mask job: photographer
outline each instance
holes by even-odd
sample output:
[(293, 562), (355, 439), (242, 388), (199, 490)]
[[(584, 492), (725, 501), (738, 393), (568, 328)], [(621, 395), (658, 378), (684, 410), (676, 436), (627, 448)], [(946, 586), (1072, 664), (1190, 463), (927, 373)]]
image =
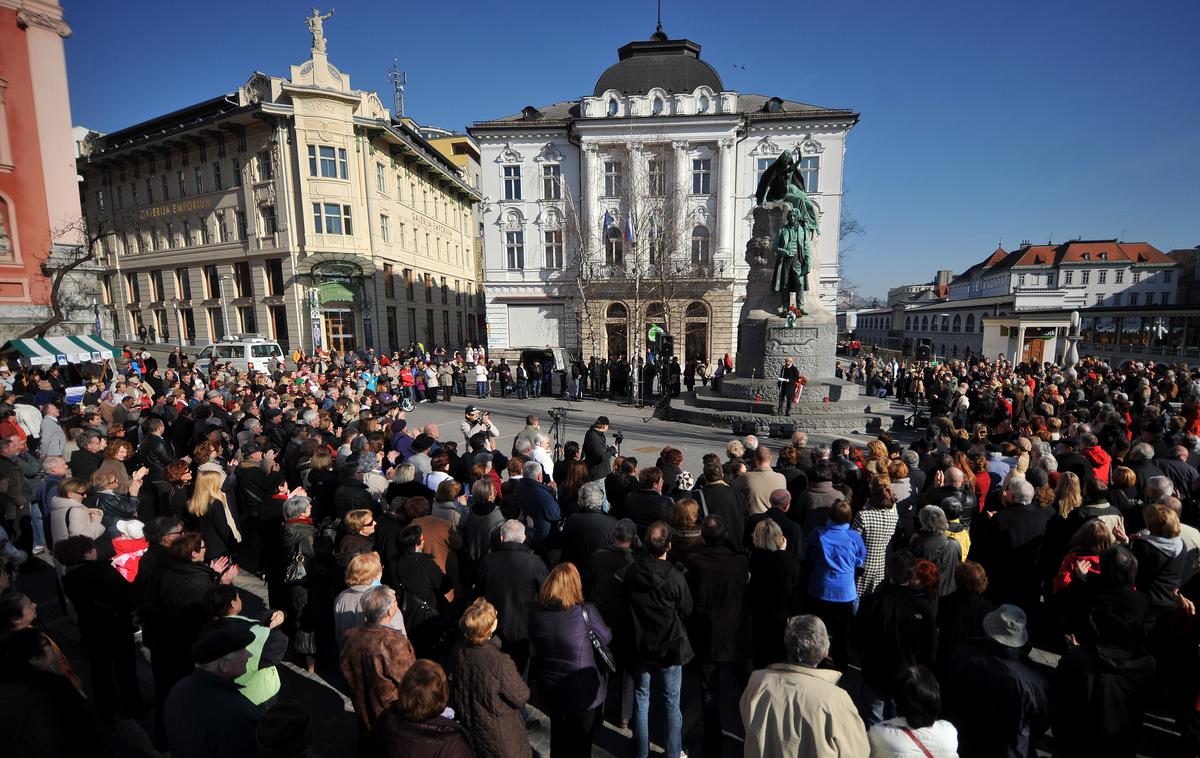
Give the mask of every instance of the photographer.
[[(589, 467), (590, 476), (593, 480), (604, 479), (611, 471), (613, 459), (617, 453), (616, 447), (608, 445), (605, 435), (609, 428), (609, 419), (605, 416), (600, 416), (593, 425), (585, 434), (583, 447), (585, 461)], [(621, 435), (617, 436), (619, 444)]]
[(489, 439), (489, 448), (494, 449), (496, 439), (499, 435), (498, 429), (491, 421), (488, 411), (479, 409), (473, 405), (468, 405), (464, 412), (465, 416), (464, 420), (460, 425), (460, 429), (466, 442), (469, 442), (472, 436), (481, 432), (486, 433)]

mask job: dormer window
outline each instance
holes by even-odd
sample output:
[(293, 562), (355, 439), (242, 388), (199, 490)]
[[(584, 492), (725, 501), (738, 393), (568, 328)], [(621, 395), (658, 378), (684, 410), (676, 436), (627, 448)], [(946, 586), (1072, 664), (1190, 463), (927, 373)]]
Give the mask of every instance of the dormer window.
[(710, 106), (710, 101), (707, 95), (701, 94), (698, 99), (697, 109), (698, 113), (708, 113)]
[(607, 110), (608, 116), (612, 117), (617, 115), (619, 108), (618, 101), (614, 98), (610, 98), (608, 102)]
[(661, 115), (664, 108), (664, 104), (662, 98), (655, 96), (652, 102), (652, 113), (655, 115)]
[(763, 110), (767, 112), (777, 113), (783, 111), (783, 100), (777, 97), (772, 97), (763, 105)]
[(1085, 260), (1090, 260), (1091, 258), (1091, 254), (1086, 252), (1082, 254), (1082, 259)]
[(1103, 260), (1107, 260), (1108, 256), (1107, 252), (1102, 252), (1100, 253), (1099, 254), (1099, 259)]

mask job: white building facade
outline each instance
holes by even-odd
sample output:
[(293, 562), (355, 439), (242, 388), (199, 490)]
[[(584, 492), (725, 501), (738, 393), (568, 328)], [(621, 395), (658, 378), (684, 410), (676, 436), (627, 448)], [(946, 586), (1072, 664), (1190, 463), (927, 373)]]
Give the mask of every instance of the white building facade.
[(502, 352), (530, 346), (559, 345), (610, 358), (637, 355), (642, 327), (653, 321), (676, 335), (677, 354), (708, 359), (736, 349), (736, 327), (748, 273), (745, 251), (750, 236), (755, 188), (762, 171), (785, 150), (798, 149), (809, 192), (822, 214), (816, 246), (822, 297), (831, 312), (835, 307), (843, 158), (846, 135), (859, 116), (852, 112), (725, 90), (716, 72), (699, 58), (699, 45), (688, 40), (670, 40), (659, 31), (650, 41), (630, 43), (619, 50), (620, 61), (602, 74), (591, 95), (476, 124), (469, 131), (480, 142), (484, 204), (484, 272), (489, 348)]

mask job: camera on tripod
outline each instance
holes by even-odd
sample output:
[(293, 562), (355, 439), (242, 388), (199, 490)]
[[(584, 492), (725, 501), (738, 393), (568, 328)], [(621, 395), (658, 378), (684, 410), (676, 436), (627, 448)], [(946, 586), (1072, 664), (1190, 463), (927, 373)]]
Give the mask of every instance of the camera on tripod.
[(548, 412), (551, 418), (556, 422), (561, 421), (567, 416), (569, 409), (560, 407), (556, 407), (554, 408), (550, 408)]
[(624, 440), (624, 434), (619, 431), (614, 431), (613, 437), (616, 444), (621, 445)]

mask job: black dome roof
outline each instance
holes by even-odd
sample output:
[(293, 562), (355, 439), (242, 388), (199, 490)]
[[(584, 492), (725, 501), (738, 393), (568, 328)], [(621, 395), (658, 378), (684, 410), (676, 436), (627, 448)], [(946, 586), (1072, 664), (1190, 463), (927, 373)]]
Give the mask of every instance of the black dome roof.
[(644, 94), (654, 87), (660, 87), (669, 93), (689, 93), (701, 86), (707, 86), (716, 93), (724, 89), (718, 73), (709, 64), (699, 59), (700, 45), (690, 40), (669, 40), (660, 30), (648, 41), (631, 42), (618, 50), (619, 62), (605, 70), (595, 85), (594, 96), (598, 97), (610, 89), (626, 94)]

